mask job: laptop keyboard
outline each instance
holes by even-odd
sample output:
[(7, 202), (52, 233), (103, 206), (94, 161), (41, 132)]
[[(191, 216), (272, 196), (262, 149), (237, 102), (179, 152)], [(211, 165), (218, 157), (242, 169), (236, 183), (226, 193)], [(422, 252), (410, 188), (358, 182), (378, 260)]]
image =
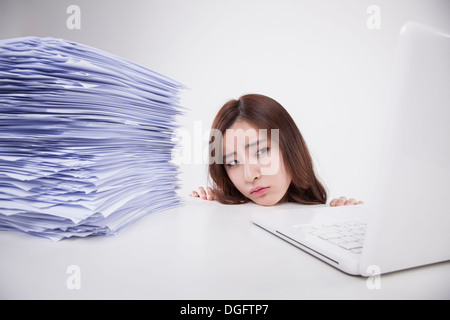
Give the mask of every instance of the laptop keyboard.
[(318, 224), (296, 225), (294, 227), (312, 235), (318, 237), (344, 249), (348, 250), (356, 254), (360, 254), (362, 249), (365, 234), (367, 225), (366, 221), (355, 221), (342, 221), (332, 224)]

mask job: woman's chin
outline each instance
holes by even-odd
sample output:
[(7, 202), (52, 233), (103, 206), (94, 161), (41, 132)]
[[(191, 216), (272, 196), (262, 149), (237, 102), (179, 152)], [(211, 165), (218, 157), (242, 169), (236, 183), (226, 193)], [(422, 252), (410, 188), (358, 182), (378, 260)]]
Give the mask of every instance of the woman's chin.
[(259, 205), (264, 206), (272, 206), (277, 204), (280, 200), (281, 199), (274, 199), (270, 197), (259, 197), (257, 198), (251, 199), (253, 202)]

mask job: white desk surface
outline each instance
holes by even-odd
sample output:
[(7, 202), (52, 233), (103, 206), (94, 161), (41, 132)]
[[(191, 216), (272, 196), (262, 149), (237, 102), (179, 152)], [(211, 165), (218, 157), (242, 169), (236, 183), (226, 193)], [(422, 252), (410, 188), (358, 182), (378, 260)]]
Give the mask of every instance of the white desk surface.
[[(368, 289), (366, 278), (350, 276), (343, 273), (258, 227), (250, 222), (250, 210), (255, 204), (229, 206), (186, 196), (183, 200), (185, 204), (177, 208), (147, 215), (113, 237), (92, 237), (51, 242), (16, 232), (0, 232), (0, 299), (207, 299), (290, 299), (450, 299), (450, 262), (441, 263), (394, 273), (381, 276), (380, 289)], [(80, 289), (68, 289), (66, 282), (71, 275), (66, 272), (71, 264), (79, 267)], [(284, 204), (291, 207), (296, 204)]]

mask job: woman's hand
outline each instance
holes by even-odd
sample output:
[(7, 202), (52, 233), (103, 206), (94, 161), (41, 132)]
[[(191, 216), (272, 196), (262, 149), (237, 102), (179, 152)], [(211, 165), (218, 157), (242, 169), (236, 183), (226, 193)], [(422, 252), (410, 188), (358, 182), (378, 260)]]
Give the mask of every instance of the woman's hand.
[(356, 201), (355, 199), (351, 198), (347, 200), (347, 198), (343, 196), (342, 197), (333, 199), (330, 203), (330, 206), (333, 207), (338, 206), (357, 205), (364, 204), (364, 202), (362, 201)]
[(207, 187), (206, 190), (202, 187), (199, 187), (198, 189), (191, 192), (190, 195), (190, 196), (195, 197), (200, 197), (201, 199), (208, 200), (214, 200), (214, 193), (212, 189), (213, 188)]

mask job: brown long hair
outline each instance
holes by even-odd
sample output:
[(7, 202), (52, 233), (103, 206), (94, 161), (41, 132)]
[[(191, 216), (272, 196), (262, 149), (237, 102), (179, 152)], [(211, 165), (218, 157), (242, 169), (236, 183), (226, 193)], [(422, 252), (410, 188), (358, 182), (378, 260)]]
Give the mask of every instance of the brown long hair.
[[(327, 195), (324, 187), (317, 178), (314, 172), (311, 156), (299, 129), (290, 115), (278, 102), (266, 96), (257, 94), (249, 94), (241, 97), (237, 100), (230, 100), (219, 110), (212, 124), (212, 130), (219, 130), (222, 134), (238, 120), (244, 120), (260, 129), (267, 129), (269, 135), (270, 129), (279, 129), (279, 149), (283, 156), (285, 167), (292, 177), (292, 181), (285, 195), (279, 202), (295, 202), (303, 204), (326, 204)], [(213, 188), (215, 197), (219, 202), (226, 204), (236, 204), (248, 202), (250, 200), (240, 193), (229, 178), (223, 163), (212, 162), (208, 166), (209, 175), (215, 184)], [(216, 150), (222, 150), (221, 141), (215, 141), (211, 130), (210, 142), (210, 154)]]

